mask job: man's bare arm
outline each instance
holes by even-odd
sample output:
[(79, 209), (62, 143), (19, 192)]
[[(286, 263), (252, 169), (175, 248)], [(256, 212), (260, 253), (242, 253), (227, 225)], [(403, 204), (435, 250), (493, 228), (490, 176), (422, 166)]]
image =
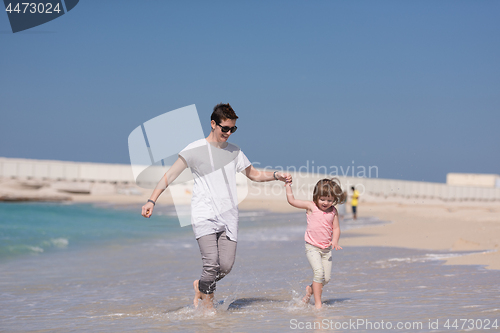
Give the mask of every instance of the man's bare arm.
[[(180, 156), (174, 163), (167, 171), (161, 179), (154, 190), (149, 199), (156, 202), (159, 197), (168, 186), (187, 168), (187, 164), (183, 158)], [(154, 206), (154, 204), (148, 201), (142, 208), (142, 216), (149, 218), (152, 214)]]

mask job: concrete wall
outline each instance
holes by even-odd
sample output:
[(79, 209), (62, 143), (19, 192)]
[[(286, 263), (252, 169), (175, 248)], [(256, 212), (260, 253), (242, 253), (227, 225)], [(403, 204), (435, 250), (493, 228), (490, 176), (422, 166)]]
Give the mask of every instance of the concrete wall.
[[(361, 195), (360, 199), (363, 201), (372, 201), (385, 200), (392, 201), (429, 203), (434, 202), (461, 202), (472, 201), (487, 202), (500, 201), (500, 189), (494, 188), (475, 187), (465, 186), (451, 186), (446, 184), (425, 182), (370, 178), (340, 177), (336, 177), (340, 180), (343, 189), (352, 195), (351, 186), (355, 186)], [(316, 174), (301, 174), (297, 173), (293, 174), (294, 194), (296, 198), (304, 200), (311, 200), (314, 187), (317, 181), (323, 178), (331, 178), (326, 175)], [(285, 198), (283, 185), (277, 182), (261, 183), (252, 183), (249, 184), (249, 194), (254, 196), (263, 195), (269, 197), (280, 197)]]
[(0, 178), (9, 178), (23, 180), (47, 180), (70, 181), (104, 182), (111, 183), (121, 183), (134, 182), (131, 165), (89, 163), (60, 161), (0, 158)]
[(410, 199), (436, 199), (447, 202), (462, 201), (500, 201), (500, 189), (496, 188), (475, 187), (467, 186), (453, 186), (445, 184), (424, 182), (420, 182), (397, 180), (375, 179), (357, 179), (351, 179), (351, 182), (357, 182), (365, 187), (367, 194), (385, 198), (392, 197), (398, 197)]
[[(31, 179), (38, 180), (72, 181), (114, 183), (135, 183), (131, 165), (66, 162), (59, 161), (0, 158), (0, 178), (27, 180)], [(339, 177), (344, 189), (349, 189), (354, 186), (364, 195), (376, 198), (387, 199), (395, 198), (437, 200), (446, 202), (463, 201), (500, 201), (500, 189), (491, 187), (454, 186), (447, 184), (372, 178)], [(282, 183), (275, 182), (261, 183), (247, 182), (247, 178), (242, 175), (237, 176), (238, 190), (247, 191), (246, 187), (248, 184), (248, 194), (254, 196), (269, 193), (269, 195), (280, 196), (284, 193)], [(315, 174), (297, 173), (294, 175), (294, 192), (297, 198), (310, 198), (315, 183), (326, 175)], [(177, 190), (186, 194), (191, 184), (179, 185)]]

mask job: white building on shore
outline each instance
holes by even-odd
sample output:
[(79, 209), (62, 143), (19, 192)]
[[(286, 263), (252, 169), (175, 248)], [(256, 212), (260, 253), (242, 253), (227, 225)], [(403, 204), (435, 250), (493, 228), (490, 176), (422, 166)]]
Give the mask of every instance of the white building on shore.
[(478, 187), (493, 188), (500, 188), (500, 175), (494, 174), (479, 174), (457, 173), (447, 173), (447, 185), (458, 186)]

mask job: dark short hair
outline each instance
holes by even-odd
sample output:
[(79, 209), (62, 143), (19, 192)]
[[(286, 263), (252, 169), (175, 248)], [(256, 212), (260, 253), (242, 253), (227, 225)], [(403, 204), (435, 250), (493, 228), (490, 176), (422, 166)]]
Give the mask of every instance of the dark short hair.
[(238, 119), (238, 117), (229, 103), (226, 104), (220, 103), (214, 107), (213, 112), (211, 116), (211, 120), (213, 120), (218, 124), (227, 119)]
[(347, 198), (347, 193), (343, 191), (340, 185), (340, 180), (336, 178), (330, 179), (323, 179), (317, 182), (314, 189), (313, 196), (313, 201), (317, 204), (320, 197), (325, 196), (330, 196), (334, 198), (334, 205), (341, 204), (345, 202)]

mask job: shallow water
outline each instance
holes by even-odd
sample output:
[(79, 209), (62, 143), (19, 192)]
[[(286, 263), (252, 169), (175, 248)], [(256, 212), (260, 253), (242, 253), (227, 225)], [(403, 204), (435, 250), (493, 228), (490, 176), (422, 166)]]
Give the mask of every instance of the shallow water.
[[(192, 306), (192, 281), (198, 278), (201, 271), (201, 261), (197, 244), (189, 228), (174, 227), (168, 219), (137, 220), (147, 229), (154, 225), (155, 232), (145, 236), (141, 231), (134, 239), (133, 224), (125, 236), (112, 236), (97, 242), (82, 242), (73, 247), (70, 234), (60, 236), (69, 239), (68, 246), (44, 252), (5, 258), (0, 261), (0, 331), (64, 332), (73, 331), (139, 332), (184, 331), (279, 332), (313, 328), (331, 330), (344, 327), (346, 331), (386, 331), (388, 321), (393, 325), (392, 331), (450, 331), (444, 327), (447, 319), (474, 319), (474, 326), (500, 319), (500, 271), (488, 271), (476, 266), (443, 266), (441, 258), (462, 253), (434, 252), (398, 248), (350, 247), (333, 253), (334, 265), (331, 282), (324, 289), (322, 311), (301, 303), (305, 287), (310, 281), (312, 273), (304, 253), (303, 235), (305, 220), (303, 214), (280, 214), (261, 212), (242, 212), (236, 262), (232, 272), (218, 284), (216, 295), (217, 313), (206, 313)], [(86, 206), (76, 208), (91, 211), (94, 217), (103, 213), (110, 225), (120, 225), (119, 221), (109, 222), (113, 218), (122, 219), (131, 212)], [(374, 219), (363, 219), (356, 225), (381, 223)], [(50, 214), (57, 217), (58, 211), (53, 206)], [(354, 223), (346, 220), (342, 228)], [(403, 324), (402, 329), (395, 328), (399, 321)], [(428, 326), (437, 323), (437, 330)]]

